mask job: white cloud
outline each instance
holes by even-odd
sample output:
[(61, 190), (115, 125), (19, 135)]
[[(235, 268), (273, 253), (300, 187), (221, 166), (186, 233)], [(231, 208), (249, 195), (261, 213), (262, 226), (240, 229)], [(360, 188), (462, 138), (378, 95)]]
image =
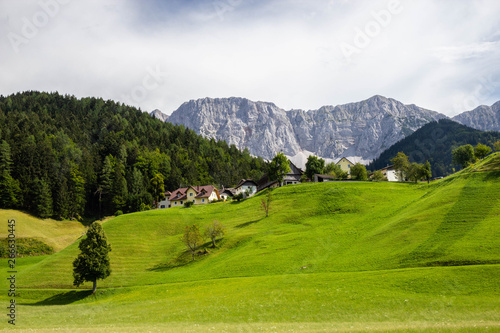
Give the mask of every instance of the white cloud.
[[(198, 98), (238, 96), (274, 102), (285, 109), (297, 108), (312, 109), (328, 104), (339, 104), (357, 101), (379, 94), (452, 115), (473, 104), (491, 104), (500, 98), (497, 82), (500, 76), (499, 56), (500, 4), (496, 1), (402, 1), (392, 0), (401, 10), (391, 13), (391, 1), (296, 1), (222, 0), (215, 2), (189, 1), (81, 1), (73, 0), (59, 6), (57, 13), (38, 28), (36, 34), (19, 45), (17, 54), (8, 38), (9, 31), (22, 36), (26, 20), (30, 23), (45, 12), (39, 1), (0, 1), (0, 63), (0, 93), (4, 95), (24, 90), (58, 91), (79, 96), (99, 96), (138, 106), (145, 110), (160, 109), (169, 114), (185, 101)], [(341, 48), (342, 43), (356, 46), (358, 50), (348, 60)], [(148, 78), (153, 68), (162, 73), (155, 82)], [(365, 45), (358, 40), (360, 31), (369, 38)], [(54, 3), (59, 0), (40, 0), (44, 3)], [(484, 87), (478, 94), (478, 84)]]

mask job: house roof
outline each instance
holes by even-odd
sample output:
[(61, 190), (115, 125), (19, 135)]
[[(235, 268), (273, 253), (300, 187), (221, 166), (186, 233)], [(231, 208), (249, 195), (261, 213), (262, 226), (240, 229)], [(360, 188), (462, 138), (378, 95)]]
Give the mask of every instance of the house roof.
[(394, 165), (390, 165), (388, 166), (387, 166), (381, 169), (380, 169), (376, 171), (380, 171), (392, 169), (394, 168)]
[(204, 186), (191, 186), (184, 188), (180, 188), (172, 192), (169, 199), (170, 201), (177, 200), (183, 200), (187, 199), (187, 193), (189, 189), (193, 189), (195, 193), (195, 198), (209, 198), (215, 190), (217, 194), (218, 197), (218, 192), (216, 188), (212, 185), (206, 185)]
[(249, 179), (244, 179), (240, 180), (240, 181), (235, 188), (236, 189), (242, 186), (246, 183), (252, 183), (252, 185), (258, 186), (257, 182), (253, 181), (255, 180)]
[(291, 171), (289, 174), (296, 174), (300, 175), (304, 174), (304, 171), (296, 166), (293, 162), (289, 161), (289, 164)]
[(340, 163), (341, 161), (345, 159), (346, 161), (353, 165), (356, 163), (354, 163), (346, 158), (347, 157), (342, 157), (336, 164)]
[(314, 177), (325, 179), (336, 179), (336, 177), (332, 175), (316, 174), (315, 173)]
[(234, 197), (236, 194), (236, 189), (234, 188), (227, 188), (220, 194), (226, 194), (232, 197)]

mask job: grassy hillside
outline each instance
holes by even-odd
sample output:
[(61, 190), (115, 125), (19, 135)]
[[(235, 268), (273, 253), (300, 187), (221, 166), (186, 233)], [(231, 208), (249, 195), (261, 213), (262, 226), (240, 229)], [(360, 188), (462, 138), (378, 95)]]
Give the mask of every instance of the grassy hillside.
[[(23, 327), (95, 327), (96, 331), (107, 325), (122, 325), (124, 330), (138, 331), (147, 326), (163, 331), (170, 326), (181, 330), (199, 323), (198, 331), (206, 331), (213, 324), (214, 330), (272, 330), (274, 323), (279, 331), (304, 328), (318, 331), (378, 329), (417, 329), (442, 330), (477, 326), (476, 330), (500, 329), (500, 170), (500, 154), (496, 154), (453, 176), (431, 184), (405, 184), (381, 182), (341, 182), (296, 185), (275, 189), (269, 218), (259, 208), (261, 196), (238, 203), (220, 203), (190, 208), (176, 208), (123, 215), (103, 224), (112, 247), (111, 260), (113, 272), (109, 278), (98, 283), (99, 291), (96, 297), (88, 297), (88, 291), (80, 289), (69, 291), (63, 289), (72, 288), (71, 263), (78, 251), (76, 242), (58, 253), (45, 257), (21, 259), (17, 281), (22, 290)], [(227, 232), (216, 250), (204, 245), (211, 252), (192, 262), (179, 238), (185, 225), (195, 223), (202, 227), (216, 219), (226, 226)]]
[(65, 248), (77, 240), (82, 235), (86, 228), (79, 222), (71, 221), (58, 221), (50, 219), (39, 219), (28, 214), (13, 210), (0, 210), (0, 221), (4, 222), (5, 227), (0, 229), (0, 238), (4, 238), (7, 237), (7, 221), (13, 219), (16, 221), (16, 233), (17, 237), (37, 239), (50, 246), (57, 252)]

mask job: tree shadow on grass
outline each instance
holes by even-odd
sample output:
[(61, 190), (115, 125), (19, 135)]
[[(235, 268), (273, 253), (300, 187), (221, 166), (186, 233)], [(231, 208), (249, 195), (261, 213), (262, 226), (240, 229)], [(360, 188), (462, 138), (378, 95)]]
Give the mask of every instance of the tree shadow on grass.
[(238, 229), (243, 228), (249, 226), (258, 222), (262, 220), (262, 218), (259, 219), (243, 223), (235, 226), (235, 228), (240, 228)]
[(92, 290), (84, 290), (80, 291), (71, 291), (58, 294), (50, 297), (44, 300), (34, 303), (26, 304), (22, 305), (37, 306), (60, 305), (67, 305), (81, 300), (91, 295), (92, 295)]
[(162, 263), (145, 270), (152, 271), (161, 272), (170, 270), (175, 268), (187, 266), (198, 262), (203, 260), (208, 257), (212, 253), (218, 250), (222, 244), (224, 244), (225, 240), (224, 238), (220, 238), (216, 240), (217, 246), (214, 248), (211, 240), (202, 244), (197, 248), (194, 262), (192, 259), (192, 253), (190, 250), (186, 250), (181, 253), (175, 258), (166, 263)]

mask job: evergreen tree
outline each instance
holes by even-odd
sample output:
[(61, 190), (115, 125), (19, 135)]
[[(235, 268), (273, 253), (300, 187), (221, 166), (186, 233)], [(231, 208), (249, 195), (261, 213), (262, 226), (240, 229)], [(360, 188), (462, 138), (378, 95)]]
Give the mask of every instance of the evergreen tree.
[(68, 198), (69, 196), (68, 205), (68, 214), (67, 218), (74, 219), (81, 219), (85, 205), (85, 181), (77, 167), (73, 166), (71, 170), (68, 186)]
[(165, 198), (164, 191), (165, 193), (164, 184), (164, 179), (162, 174), (158, 173), (151, 179), (151, 185), (153, 189), (153, 195), (155, 199), (156, 208), (158, 208), (159, 201), (164, 199)]
[(93, 283), (93, 294), (96, 291), (98, 279), (104, 279), (109, 276), (111, 272), (109, 254), (111, 247), (107, 242), (107, 238), (102, 227), (98, 222), (95, 222), (90, 225), (85, 238), (79, 244), (80, 253), (73, 263), (74, 270), (73, 271), (74, 280), (73, 284), (77, 287), (87, 281)]
[(66, 177), (61, 175), (57, 181), (56, 194), (54, 202), (54, 215), (60, 219), (64, 219), (69, 217), (69, 205), (68, 186)]
[(125, 172), (123, 164), (120, 161), (116, 163), (115, 168), (113, 180), (113, 185), (111, 191), (113, 210), (115, 211), (124, 209), (128, 198), (128, 192), (126, 179), (124, 174)]
[(18, 205), (21, 194), (21, 190), (18, 181), (11, 176), (11, 172), (12, 162), (10, 146), (4, 139), (0, 145), (0, 208), (14, 208)]
[(112, 214), (112, 197), (113, 175), (113, 166), (112, 161), (113, 157), (109, 155), (105, 157), (101, 171), (99, 185), (100, 205), (104, 206), (104, 210), (105, 214)]
[(48, 183), (42, 179), (35, 179), (35, 191), (34, 202), (35, 214), (42, 218), (48, 218), (52, 216), (53, 212), (53, 204), (52, 195)]
[(0, 145), (0, 171), (2, 171), (6, 170), (10, 175), (12, 163), (11, 149), (9, 144), (8, 144), (4, 139)]

